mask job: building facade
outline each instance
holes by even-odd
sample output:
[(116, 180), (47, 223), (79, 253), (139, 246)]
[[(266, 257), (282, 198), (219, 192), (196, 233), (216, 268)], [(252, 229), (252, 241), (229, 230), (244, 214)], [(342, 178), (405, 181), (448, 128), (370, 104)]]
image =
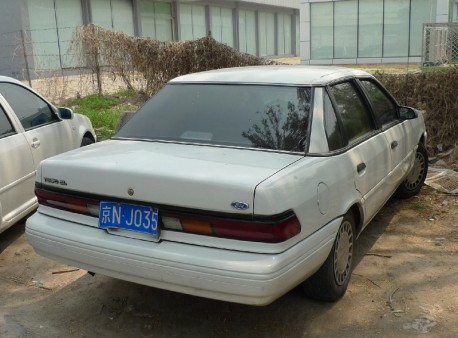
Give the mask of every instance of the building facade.
[(242, 0), (238, 1), (222, 0), (51, 0), (2, 0), (0, 4), (0, 13), (5, 14), (0, 21), (0, 74), (22, 79), (26, 77), (25, 72), (37, 73), (58, 69), (70, 69), (83, 66), (75, 57), (70, 47), (75, 27), (91, 23), (131, 35), (166, 41), (177, 41), (198, 39), (210, 33), (216, 40), (247, 53), (265, 57), (292, 56), (299, 54), (299, 4), (297, 0)]
[(374, 64), (385, 63), (422, 63), (423, 24), (428, 23), (441, 23), (458, 21), (458, 0), (300, 0), (300, 48), (301, 64), (357, 64), (370, 63)]

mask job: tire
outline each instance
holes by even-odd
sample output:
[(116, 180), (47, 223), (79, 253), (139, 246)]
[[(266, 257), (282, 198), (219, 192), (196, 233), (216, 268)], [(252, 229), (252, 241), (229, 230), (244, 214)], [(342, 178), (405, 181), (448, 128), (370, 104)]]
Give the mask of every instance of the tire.
[(418, 145), (416, 152), (414, 165), (411, 171), (395, 192), (395, 196), (402, 199), (408, 198), (417, 195), (420, 191), (423, 184), (426, 178), (428, 170), (428, 155), (425, 147), (421, 141)]
[(92, 138), (85, 136), (84, 136), (81, 143), (81, 147), (83, 147), (94, 143), (94, 140)]
[(336, 238), (330, 253), (325, 262), (318, 271), (302, 284), (303, 289), (307, 297), (315, 300), (332, 302), (341, 298), (346, 292), (352, 272), (353, 254), (354, 243), (356, 238), (355, 231), (355, 224), (353, 215), (349, 212), (343, 219), (341, 224), (338, 230)]

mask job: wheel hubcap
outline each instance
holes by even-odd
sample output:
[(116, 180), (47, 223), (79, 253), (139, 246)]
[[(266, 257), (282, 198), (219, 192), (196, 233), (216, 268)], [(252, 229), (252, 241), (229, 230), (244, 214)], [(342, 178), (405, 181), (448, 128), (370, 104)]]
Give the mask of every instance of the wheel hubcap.
[(415, 159), (414, 166), (411, 172), (408, 176), (405, 181), (405, 185), (408, 190), (413, 190), (417, 188), (419, 184), (420, 185), (425, 172), (425, 159), (422, 153), (418, 152), (417, 151)]
[(353, 232), (352, 227), (350, 222), (345, 221), (339, 229), (336, 240), (336, 244), (334, 256), (334, 273), (336, 282), (338, 285), (342, 285), (346, 282), (350, 275), (351, 265), (352, 261), (353, 245)]

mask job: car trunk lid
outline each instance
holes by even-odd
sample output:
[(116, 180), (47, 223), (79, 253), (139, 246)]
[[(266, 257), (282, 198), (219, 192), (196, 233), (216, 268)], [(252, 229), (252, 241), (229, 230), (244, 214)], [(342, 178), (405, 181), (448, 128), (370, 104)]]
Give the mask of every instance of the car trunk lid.
[[(118, 140), (111, 140), (59, 155), (42, 163), (40, 171), (42, 183), (74, 191), (126, 200), (210, 211), (248, 214), (253, 213), (253, 201), (255, 188), (261, 182), (285, 167), (303, 157), (299, 154), (294, 154), (210, 146), (154, 142)], [(248, 204), (249, 208), (242, 210), (234, 209), (234, 201)]]

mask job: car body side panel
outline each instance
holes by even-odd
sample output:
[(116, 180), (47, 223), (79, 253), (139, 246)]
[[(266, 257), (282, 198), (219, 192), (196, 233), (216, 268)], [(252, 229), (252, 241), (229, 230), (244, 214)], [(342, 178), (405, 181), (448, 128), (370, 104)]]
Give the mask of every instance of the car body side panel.
[(8, 136), (0, 139), (0, 203), (1, 207), (0, 220), (0, 232), (7, 227), (18, 214), (22, 214), (24, 210), (29, 210), (32, 205), (36, 206), (36, 199), (34, 194), (35, 168), (32, 158), (32, 154), (30, 150), (29, 145), (23, 134), (19, 133), (14, 135)]
[(359, 144), (348, 151), (348, 155), (352, 161), (356, 187), (363, 197), (365, 201), (364, 205), (365, 217), (371, 219), (375, 214), (383, 203), (389, 197), (389, 193), (383, 190), (383, 184), (380, 184), (390, 172), (391, 162), (390, 154), (386, 144), (386, 140), (383, 134), (378, 133), (369, 139)]
[(258, 215), (276, 213), (290, 205), (301, 223), (300, 239), (306, 238), (317, 231), (324, 225), (345, 214), (353, 204), (361, 203), (361, 195), (355, 188), (353, 162), (348, 152), (328, 157), (315, 157), (312, 162), (309, 157), (297, 162), (261, 183), (256, 189), (255, 196), (255, 213)]

